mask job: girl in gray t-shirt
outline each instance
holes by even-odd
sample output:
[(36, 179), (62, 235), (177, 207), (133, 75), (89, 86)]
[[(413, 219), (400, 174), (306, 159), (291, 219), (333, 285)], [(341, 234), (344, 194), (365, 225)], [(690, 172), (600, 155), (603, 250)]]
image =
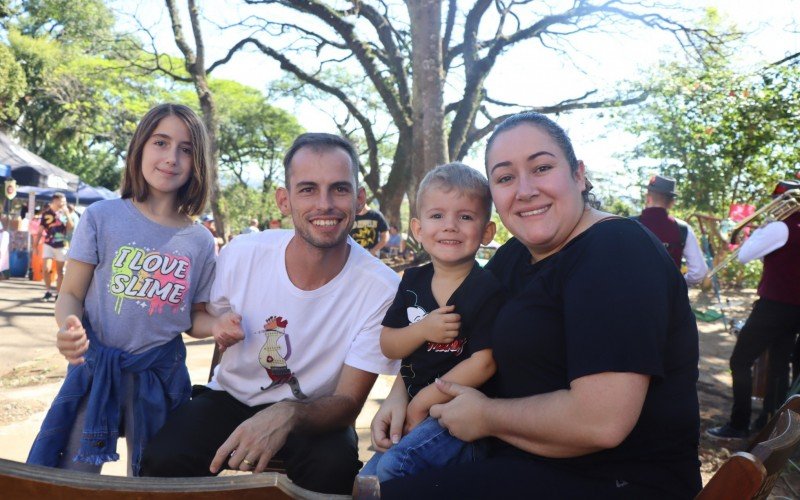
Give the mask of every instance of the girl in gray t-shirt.
[(69, 469), (99, 472), (104, 462), (118, 459), (115, 440), (123, 431), (129, 447), (129, 475), (138, 475), (140, 457), (146, 443), (163, 424), (167, 413), (188, 399), (190, 387), (181, 333), (192, 329), (192, 312), (207, 303), (214, 274), (214, 241), (209, 231), (191, 220), (202, 212), (207, 200), (209, 173), (207, 135), (202, 121), (190, 108), (174, 104), (162, 104), (150, 110), (139, 123), (128, 148), (120, 199), (97, 202), (87, 209), (74, 235), (62, 289), (55, 307), (58, 348), (70, 364), (65, 381), (45, 420), (27, 462)]

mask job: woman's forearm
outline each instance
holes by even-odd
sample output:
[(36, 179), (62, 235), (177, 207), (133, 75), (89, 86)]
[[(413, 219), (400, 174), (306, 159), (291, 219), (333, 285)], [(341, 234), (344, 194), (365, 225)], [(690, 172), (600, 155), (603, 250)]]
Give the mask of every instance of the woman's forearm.
[(523, 450), (543, 456), (558, 458), (576, 456), (618, 446), (628, 435), (638, 420), (647, 390), (650, 377), (629, 373), (602, 373), (576, 379), (569, 390), (562, 390), (525, 398), (488, 400), (483, 402), (479, 419), (487, 434), (495, 436)]

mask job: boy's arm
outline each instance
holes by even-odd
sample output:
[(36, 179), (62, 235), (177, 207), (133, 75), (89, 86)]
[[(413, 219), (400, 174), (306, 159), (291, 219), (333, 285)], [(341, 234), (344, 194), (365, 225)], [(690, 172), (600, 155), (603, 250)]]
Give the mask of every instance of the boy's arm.
[[(496, 370), (496, 365), (492, 355), (492, 350), (487, 348), (473, 354), (468, 358), (462, 361), (441, 377), (442, 380), (476, 388), (480, 387), (493, 376)], [(431, 406), (438, 404), (449, 402), (453, 397), (438, 390), (435, 384), (430, 384), (419, 392), (408, 405), (406, 423), (411, 429), (427, 417)]]
[(380, 338), (381, 350), (386, 357), (392, 359), (401, 359), (410, 355), (426, 341), (441, 343), (450, 343), (457, 337), (460, 326), (460, 315), (452, 312), (456, 306), (448, 305), (431, 312), (419, 321), (402, 328), (383, 327)]

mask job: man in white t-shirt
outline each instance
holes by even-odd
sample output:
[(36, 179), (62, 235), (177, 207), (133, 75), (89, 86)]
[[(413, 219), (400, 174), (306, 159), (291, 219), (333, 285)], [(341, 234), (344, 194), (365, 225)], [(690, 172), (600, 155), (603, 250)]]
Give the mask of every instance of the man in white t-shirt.
[(358, 207), (365, 202), (365, 191), (357, 185), (357, 154), (348, 141), (331, 134), (303, 134), (297, 138), (284, 159), (286, 187), (277, 189), (276, 198), (283, 215), (291, 215), (295, 229), (266, 231), (234, 240), (220, 252), (209, 310), (217, 319), (200, 312), (194, 318), (193, 329), (211, 331), (224, 353), (211, 382), (173, 414), (147, 448), (142, 463), (142, 475), (183, 477), (215, 474), (222, 468), (261, 472), (273, 458), (282, 460), (289, 478), (300, 486), (317, 492), (349, 494), (360, 463), (353, 424), (378, 374), (396, 374), (400, 366), (381, 355), (379, 340), (382, 319), (398, 287), (399, 277), (348, 237)]

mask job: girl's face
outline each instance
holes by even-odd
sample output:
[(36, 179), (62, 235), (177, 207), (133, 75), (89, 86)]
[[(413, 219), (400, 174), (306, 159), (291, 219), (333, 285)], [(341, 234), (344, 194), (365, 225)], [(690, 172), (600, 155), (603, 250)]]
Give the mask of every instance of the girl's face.
[(584, 202), (581, 194), (585, 187), (584, 167), (582, 161), (574, 175), (560, 146), (547, 132), (535, 125), (522, 124), (497, 135), (487, 155), (487, 174), (496, 209), (503, 223), (529, 250), (535, 259), (539, 260), (556, 252), (569, 240), (584, 211)]
[(193, 149), (189, 129), (181, 119), (173, 115), (168, 115), (160, 121), (145, 144), (142, 153), (142, 173), (149, 188), (150, 196), (168, 195), (175, 196), (177, 192), (188, 180), (193, 170)]

